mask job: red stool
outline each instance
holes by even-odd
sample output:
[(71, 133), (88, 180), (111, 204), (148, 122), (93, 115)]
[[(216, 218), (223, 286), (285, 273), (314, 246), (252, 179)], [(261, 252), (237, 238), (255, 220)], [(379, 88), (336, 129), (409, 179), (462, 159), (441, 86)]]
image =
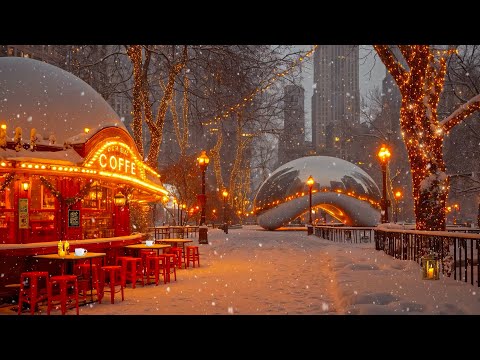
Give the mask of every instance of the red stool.
[[(76, 314), (79, 315), (78, 283), (77, 276), (75, 275), (59, 275), (59, 276), (51, 276), (48, 282), (47, 293), (48, 298), (47, 315), (50, 315), (52, 304), (55, 301), (59, 301), (61, 305), (61, 309), (62, 315), (65, 315), (67, 306), (67, 301), (74, 300), (76, 309)], [(73, 289), (73, 294), (69, 294), (69, 289)]]
[(186, 246), (186, 250), (187, 260), (186, 267), (189, 267), (190, 262), (192, 262), (194, 269), (195, 267), (195, 262), (197, 262), (198, 266), (199, 267), (200, 267), (199, 252), (199, 247), (197, 246)]
[(183, 249), (180, 247), (174, 247), (170, 248), (170, 253), (174, 253), (176, 255), (177, 263), (176, 265), (180, 270), (182, 267), (183, 262), (184, 264), (183, 257)]
[(127, 261), (129, 259), (134, 257), (130, 256), (121, 256), (116, 258), (116, 262), (115, 263), (116, 265), (120, 265), (122, 268), (123, 287), (126, 287), (126, 279)]
[(18, 314), (20, 315), (24, 304), (28, 304), (30, 308), (31, 315), (34, 315), (37, 304), (48, 298), (47, 295), (48, 272), (38, 271), (32, 271), (30, 272), (22, 272), (20, 276), (20, 287), (18, 305)]
[[(111, 298), (111, 304), (114, 304), (115, 293), (121, 292), (122, 297), (122, 301), (124, 301), (124, 279), (122, 266), (118, 265), (113, 265), (109, 266), (101, 266), (101, 280), (102, 288), (101, 286), (102, 299), (105, 292), (110, 292)], [(116, 290), (116, 288), (118, 285), (120, 289)], [(107, 284), (109, 289), (105, 289)]]
[(91, 290), (91, 283), (95, 288), (98, 302), (101, 304), (101, 298), (102, 300), (101, 291), (101, 287), (97, 264), (92, 264), (92, 273), (90, 273), (90, 266), (89, 262), (84, 264), (77, 264), (75, 267), (74, 274), (83, 279), (79, 281), (79, 290), (83, 295), (84, 300), (86, 303), (86, 298), (88, 290)]
[(174, 279), (176, 282), (176, 266), (177, 262), (176, 255), (173, 253), (170, 253), (166, 254), (161, 255), (164, 256), (166, 259), (166, 269), (168, 280), (169, 283), (170, 281), (170, 275), (173, 271), (174, 275)]
[(135, 288), (136, 284), (137, 281), (141, 281), (142, 286), (144, 286), (143, 272), (143, 268), (142, 259), (140, 258), (131, 257), (126, 259), (125, 278), (125, 282), (127, 281), (131, 281), (133, 290)]
[(147, 265), (146, 275), (147, 279), (146, 280), (148, 285), (150, 282), (150, 276), (154, 277), (155, 284), (157, 287), (159, 280), (160, 272), (161, 272), (165, 283), (167, 283), (167, 278), (169, 277), (167, 274), (167, 262), (166, 264), (167, 258), (161, 254), (157, 256), (150, 256), (146, 257), (146, 267)]
[(156, 256), (158, 252), (146, 249), (140, 249), (139, 254), (142, 260), (142, 261), (144, 273), (145, 275), (147, 271), (146, 269), (147, 267), (147, 262), (146, 257), (149, 256)]

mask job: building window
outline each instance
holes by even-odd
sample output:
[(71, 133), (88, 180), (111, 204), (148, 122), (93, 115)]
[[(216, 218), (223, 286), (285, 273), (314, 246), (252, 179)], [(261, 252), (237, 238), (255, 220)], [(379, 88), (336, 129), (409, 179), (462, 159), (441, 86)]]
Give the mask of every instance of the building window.
[(42, 184), (41, 187), (41, 209), (54, 209), (55, 207), (55, 198), (53, 194)]

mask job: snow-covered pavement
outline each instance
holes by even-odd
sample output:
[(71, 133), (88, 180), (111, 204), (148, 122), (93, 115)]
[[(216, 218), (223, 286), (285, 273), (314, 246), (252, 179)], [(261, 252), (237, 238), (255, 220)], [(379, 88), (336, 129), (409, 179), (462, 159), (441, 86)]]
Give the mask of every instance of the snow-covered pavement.
[[(412, 261), (396, 260), (380, 251), (376, 251), (373, 244), (334, 243), (314, 236), (307, 236), (306, 231), (266, 231), (256, 226), (244, 226), (243, 229), (230, 229), (228, 235), (218, 229), (208, 229), (210, 245), (200, 245), (201, 267), (178, 270), (177, 282), (173, 281), (169, 284), (150, 285), (133, 289), (128, 284), (125, 294), (125, 302), (120, 302), (118, 294), (115, 304), (110, 304), (108, 298), (101, 304), (94, 303), (80, 308), (80, 315), (94, 315), (219, 314), (444, 314), (480, 314), (480, 296), (478, 287), (441, 277), (438, 281), (422, 280), (420, 266)], [(67, 314), (75, 314), (72, 310)]]

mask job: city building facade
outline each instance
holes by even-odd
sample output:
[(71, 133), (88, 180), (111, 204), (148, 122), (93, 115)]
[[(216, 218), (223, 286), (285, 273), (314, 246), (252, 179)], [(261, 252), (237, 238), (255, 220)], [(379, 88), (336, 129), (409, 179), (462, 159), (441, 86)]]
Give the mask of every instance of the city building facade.
[(317, 154), (335, 156), (346, 159), (348, 146), (350, 129), (360, 123), (359, 60), (359, 45), (319, 45), (315, 51), (314, 58), (314, 79), (312, 101), (312, 143), (313, 149)]

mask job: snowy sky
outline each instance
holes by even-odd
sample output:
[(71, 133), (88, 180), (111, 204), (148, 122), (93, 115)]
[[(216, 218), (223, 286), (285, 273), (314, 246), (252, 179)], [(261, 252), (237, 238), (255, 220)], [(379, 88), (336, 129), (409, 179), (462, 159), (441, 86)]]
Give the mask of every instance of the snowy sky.
[[(386, 70), (383, 64), (378, 57), (375, 56), (371, 45), (360, 45), (360, 68), (359, 73), (360, 79), (359, 83), (361, 96), (363, 97), (376, 86), (380, 86), (385, 74)], [(305, 114), (306, 130), (307, 134), (306, 139), (311, 141), (311, 97), (313, 93), (312, 87), (313, 83), (313, 75), (312, 56), (309, 61), (305, 63), (302, 70), (303, 74), (303, 80), (302, 84), (305, 90)], [(308, 51), (313, 45), (295, 45), (299, 49)]]

